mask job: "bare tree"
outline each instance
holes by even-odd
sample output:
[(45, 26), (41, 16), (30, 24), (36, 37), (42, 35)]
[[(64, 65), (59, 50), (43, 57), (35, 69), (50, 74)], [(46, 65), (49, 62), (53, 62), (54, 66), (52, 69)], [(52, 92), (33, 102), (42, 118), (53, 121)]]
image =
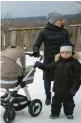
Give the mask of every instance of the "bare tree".
[[(7, 31), (12, 24), (9, 19), (10, 18), (12, 18), (12, 14), (9, 12), (7, 13), (2, 17), (1, 22), (1, 26), (3, 30), (6, 31)], [(3, 22), (4, 20), (4, 24)], [(2, 27), (2, 26), (3, 26), (4, 27)]]
[(81, 5), (81, 2), (79, 1), (76, 2)]
[(76, 2), (78, 6), (78, 8), (77, 8), (80, 14), (81, 12), (81, 1), (76, 1)]

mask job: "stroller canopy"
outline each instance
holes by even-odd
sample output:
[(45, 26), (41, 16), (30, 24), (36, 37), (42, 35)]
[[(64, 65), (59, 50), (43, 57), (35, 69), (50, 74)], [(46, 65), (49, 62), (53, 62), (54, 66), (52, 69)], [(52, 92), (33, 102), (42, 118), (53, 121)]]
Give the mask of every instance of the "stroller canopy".
[(25, 55), (24, 51), (21, 47), (17, 46), (13, 48), (12, 48), (10, 45), (7, 49), (1, 52), (1, 80), (9, 81), (18, 80), (18, 77), (23, 75), (24, 70), (25, 66)]

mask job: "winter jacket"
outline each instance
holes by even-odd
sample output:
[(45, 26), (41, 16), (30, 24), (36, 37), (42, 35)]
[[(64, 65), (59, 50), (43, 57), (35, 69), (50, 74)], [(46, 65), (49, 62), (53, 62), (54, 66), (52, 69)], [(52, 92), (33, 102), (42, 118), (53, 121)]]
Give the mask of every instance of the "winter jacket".
[[(53, 62), (54, 56), (56, 56), (54, 55), (58, 53), (60, 49), (60, 45), (64, 42), (65, 42), (69, 40), (69, 34), (67, 30), (61, 27), (58, 27), (49, 23), (47, 23), (46, 27), (40, 32), (37, 38), (33, 47), (33, 52), (39, 52), (40, 47), (42, 44), (43, 42), (44, 44), (44, 62), (45, 64), (49, 64), (49, 63)], [(54, 78), (54, 74), (51, 74), (54, 72), (50, 73), (49, 71), (47, 72), (44, 71), (43, 75), (43, 79), (46, 80), (52, 81)]]
[(65, 95), (69, 93), (71, 88), (71, 90), (75, 90), (77, 92), (80, 86), (80, 81), (81, 83), (80, 78), (80, 67), (81, 67), (79, 62), (77, 61), (79, 60), (77, 60), (72, 57), (71, 57), (66, 60), (62, 58), (56, 62), (49, 64), (51, 65), (42, 64), (42, 62), (39, 66), (39, 68), (45, 71), (49, 71), (50, 72), (51, 70), (54, 71), (55, 75), (53, 89), (54, 92), (59, 95)]

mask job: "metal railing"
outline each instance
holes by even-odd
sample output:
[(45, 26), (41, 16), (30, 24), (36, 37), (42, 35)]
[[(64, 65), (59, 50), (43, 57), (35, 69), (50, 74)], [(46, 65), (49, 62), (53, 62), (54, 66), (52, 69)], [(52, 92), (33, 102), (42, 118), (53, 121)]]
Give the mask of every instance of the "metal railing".
[[(28, 51), (31, 51), (32, 49), (32, 47), (36, 38), (38, 34), (44, 27), (33, 27), (31, 28), (10, 28), (9, 30), (5, 31), (1, 31), (1, 50), (3, 50), (9, 46), (11, 44), (15, 42), (17, 46), (18, 45), (21, 46), (23, 48)], [(70, 25), (67, 27), (66, 28), (68, 29), (69, 33), (73, 33), (72, 34), (71, 40), (77, 49), (77, 50), (81, 50), (81, 24), (76, 24), (78, 25)]]

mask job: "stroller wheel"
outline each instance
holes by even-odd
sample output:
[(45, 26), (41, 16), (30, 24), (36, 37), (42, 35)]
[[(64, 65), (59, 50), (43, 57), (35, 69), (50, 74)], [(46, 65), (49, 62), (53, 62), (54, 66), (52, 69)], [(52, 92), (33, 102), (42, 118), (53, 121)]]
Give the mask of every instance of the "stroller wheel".
[(35, 117), (39, 115), (42, 109), (42, 102), (38, 99), (34, 99), (28, 107), (28, 110), (31, 116)]
[(15, 110), (13, 107), (11, 107), (7, 109), (6, 110), (4, 113), (3, 118), (6, 123), (10, 123), (14, 120), (16, 115)]

